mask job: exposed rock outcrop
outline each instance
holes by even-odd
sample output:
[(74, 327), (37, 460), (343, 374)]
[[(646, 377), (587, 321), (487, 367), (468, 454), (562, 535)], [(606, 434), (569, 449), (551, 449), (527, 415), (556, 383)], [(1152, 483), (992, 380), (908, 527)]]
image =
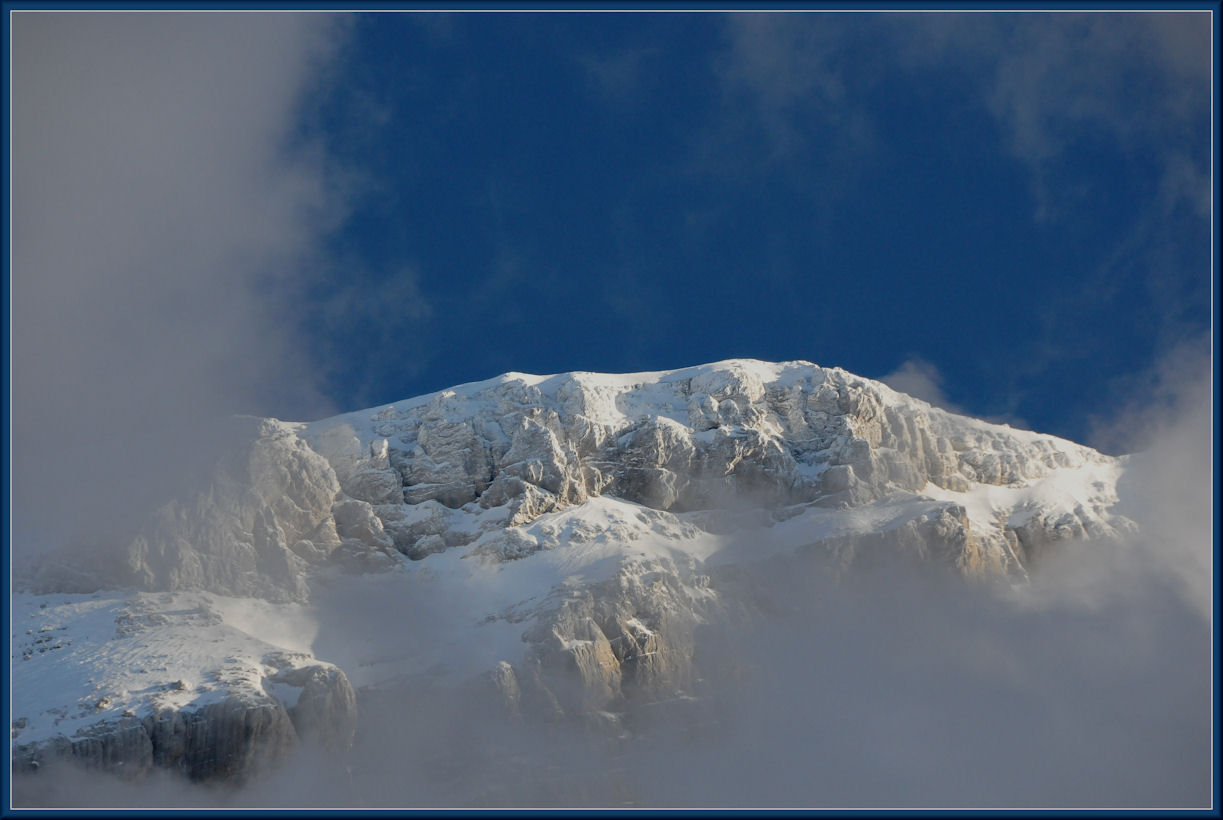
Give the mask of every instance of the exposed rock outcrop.
[(13, 747), (13, 771), (26, 773), (66, 759), (90, 768), (119, 774), (127, 778), (142, 778), (156, 769), (176, 770), (197, 781), (223, 779), (240, 782), (275, 765), (290, 755), (303, 741), (318, 742), (333, 750), (342, 750), (352, 743), (356, 720), (356, 698), (343, 673), (333, 667), (314, 666), (294, 669), (291, 675), (272, 680), (287, 683), (292, 679), (305, 690), (291, 708), (272, 695), (233, 697), (197, 708), (163, 708), (141, 719), (131, 716), (95, 724), (71, 737), (58, 735), (48, 740)]
[[(372, 507), (399, 551), (415, 559), (470, 542), (489, 530), (516, 527), (600, 495), (611, 495), (658, 510), (676, 512), (783, 508), (801, 504), (854, 509), (898, 493), (963, 493), (980, 486), (1014, 487), (1041, 480), (1060, 470), (1110, 464), (1113, 460), (1071, 442), (957, 416), (848, 373), (796, 361), (780, 365), (737, 360), (687, 370), (608, 377), (580, 372), (544, 378), (514, 374), (369, 411), (306, 425), (301, 434), (352, 476), (385, 475), (388, 463), (400, 474), (405, 505), (386, 503)], [(1043, 519), (1025, 520), (1023, 537), (1005, 520), (996, 533), (983, 531), (980, 522), (963, 521), (981, 554), (952, 562), (967, 572), (1020, 572), (1033, 553), (1010, 545), (1062, 539), (1066, 531), (1042, 527)], [(1085, 532), (1106, 533), (1126, 524), (1108, 516), (1112, 490), (1105, 487), (1096, 506), (1083, 514)], [(504, 557), (530, 554), (520, 543)], [(334, 442), (343, 437), (348, 443), (340, 456)], [(484, 511), (504, 511), (501, 517), (488, 517)], [(373, 532), (364, 541), (381, 544)]]
[[(517, 374), (305, 425), (248, 418), (245, 438), (221, 457), (211, 484), (194, 497), (165, 506), (110, 570), (110, 582), (148, 589), (195, 589), (275, 600), (303, 600), (308, 594), (308, 574), (316, 567), (337, 564), (358, 572), (387, 570), (403, 555), (417, 560), (606, 494), (667, 512), (785, 508), (801, 504), (856, 509), (899, 493), (963, 493), (981, 486), (1007, 488), (1043, 480), (1060, 470), (1112, 464), (1113, 460), (1071, 442), (956, 416), (844, 371), (798, 362), (780, 364), (736, 360), (684, 370), (616, 376), (576, 373), (542, 378)], [(1113, 488), (1103, 487), (1094, 506), (1077, 511), (1074, 524), (1041, 510), (993, 525), (967, 521), (981, 554), (955, 563), (966, 571), (1018, 572), (1047, 545), (1072, 535), (1108, 533), (1121, 523), (1108, 515)], [(520, 537), (505, 558), (530, 554)], [(40, 588), (61, 588), (44, 578)]]
[[(64, 760), (135, 779), (160, 768), (182, 773), (194, 780), (240, 780), (279, 762), (304, 743), (341, 753), (353, 742), (357, 715), (356, 695), (344, 671), (304, 653), (279, 650), (231, 625), (214, 606), (221, 601), (207, 593), (166, 593), (157, 595), (56, 597), (27, 612), (41, 596), (22, 596), (23, 620), (33, 625), (15, 647), (22, 653), (15, 657), (12, 738), (14, 771), (30, 772)], [(44, 702), (36, 688), (41, 684), (76, 697), (68, 703)]]
[(304, 572), (307, 565), (324, 559), (341, 544), (331, 516), (331, 505), (341, 488), (331, 465), (297, 436), (293, 426), (267, 419), (250, 419), (251, 439), (221, 456), (211, 484), (192, 499), (172, 502), (161, 510), (143, 534), (124, 550), (122, 582), (148, 590), (203, 589), (222, 594), (265, 597), (274, 600), (300, 599), (307, 594)]
[[(326, 572), (427, 572), (432, 565), (504, 568), (569, 551), (522, 584), (543, 583), (487, 618), (516, 628), (514, 656), (490, 656), (474, 686), (505, 716), (614, 722), (620, 710), (689, 692), (700, 675), (694, 631), (735, 604), (719, 596), (718, 579), (733, 576), (733, 563), (784, 554), (810, 557), (834, 576), (898, 558), (974, 579), (1018, 583), (1046, 553), (1076, 539), (1110, 536), (1133, 526), (1112, 512), (1123, 462), (1067, 441), (954, 415), (843, 371), (800, 362), (731, 361), (681, 370), (611, 376), (578, 372), (543, 378), (516, 373), (306, 425), (248, 418), (235, 446), (221, 454), (211, 482), (193, 497), (167, 505), (99, 576), (111, 584), (147, 590), (192, 590), (286, 604), (305, 601)], [(258, 662), (258, 686), (208, 703), (187, 698), (124, 717), (100, 715), (78, 733), (30, 744), (14, 741), (22, 767), (57, 756), (132, 773), (167, 765), (199, 779), (246, 773), (256, 759), (277, 759), (303, 741), (344, 749), (355, 732), (356, 698), (342, 670), (302, 654), (269, 652)], [(44, 571), (33, 587), (64, 590), (79, 581)], [(397, 674), (426, 675), (431, 666)]]

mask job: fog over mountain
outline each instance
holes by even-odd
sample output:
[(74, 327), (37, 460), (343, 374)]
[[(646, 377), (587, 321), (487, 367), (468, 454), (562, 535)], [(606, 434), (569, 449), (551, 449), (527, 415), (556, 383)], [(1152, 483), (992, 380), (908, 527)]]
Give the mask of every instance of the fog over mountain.
[(8, 16), (11, 49), (10, 460), (10, 722), (13, 807), (1203, 808), (1213, 806), (1214, 486), (1210, 12), (974, 14), (411, 14), (17, 11)]
[(13, 632), (15, 801), (41, 805), (564, 806), (1183, 806), (1209, 803), (1210, 597), (1197, 578), (1210, 561), (1197, 507), (1163, 480), (1173, 464), (1188, 488), (1209, 480), (1209, 458), (1184, 453), (1184, 440), (1203, 423), (1201, 392), (1189, 393), (1144, 455), (1116, 459), (1060, 439), (953, 415), (873, 381), (803, 362), (734, 360), (672, 372), (504, 377), (306, 424), (250, 419), (237, 424), (207, 486), (161, 509), (132, 540), (70, 563), (51, 557), (17, 580)]

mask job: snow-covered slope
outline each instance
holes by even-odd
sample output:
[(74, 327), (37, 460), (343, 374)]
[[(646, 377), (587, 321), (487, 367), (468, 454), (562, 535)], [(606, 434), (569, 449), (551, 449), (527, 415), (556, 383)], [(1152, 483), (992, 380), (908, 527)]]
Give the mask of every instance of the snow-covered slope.
[(515, 558), (547, 545), (518, 528), (543, 516), (606, 495), (687, 518), (702, 530), (717, 531), (726, 511), (791, 508), (860, 509), (907, 494), (952, 511), (975, 544), (953, 558), (969, 574), (1000, 572), (1022, 577), (1030, 552), (1061, 536), (1108, 533), (1120, 462), (1068, 441), (957, 416), (838, 369), (823, 369), (806, 362), (774, 363), (734, 360), (682, 370), (609, 376), (585, 372), (543, 377), (515, 373), (402, 402), (299, 426), (299, 435), (334, 466), (342, 491), (357, 503), (343, 507), (346, 518), (363, 522), (368, 544), (388, 542), (414, 559), (462, 545)]
[[(13, 600), (13, 742), (30, 761), (50, 747), (101, 760), (84, 739), (135, 730), (147, 761), (167, 761), (158, 719), (237, 702), (280, 710), (272, 744), (291, 748), (297, 733), (343, 738), (351, 729), (344, 688), (475, 685), (513, 712), (562, 716), (606, 714), (611, 707), (686, 689), (695, 675), (691, 631), (723, 605), (718, 568), (800, 553), (820, 559), (833, 574), (894, 557), (936, 565), (969, 578), (1019, 583), (1052, 544), (1124, 531), (1130, 522), (1110, 513), (1124, 461), (1058, 438), (957, 416), (852, 374), (803, 362), (730, 361), (679, 370), (619, 375), (580, 373), (541, 377), (515, 373), (309, 424), (250, 419), (236, 447), (221, 456), (212, 485), (161, 510), (139, 538), (93, 568), (94, 590), (46, 565)], [(390, 621), (413, 625), (393, 640), (369, 625)]]
[(11, 685), (13, 716), (11, 736), (18, 768), (30, 768), (49, 750), (119, 766), (127, 777), (144, 774), (155, 765), (178, 769), (195, 779), (240, 775), (263, 759), (284, 755), (304, 738), (334, 748), (351, 743), (356, 717), (355, 694), (341, 670), (310, 655), (311, 622), (296, 605), (277, 605), (256, 599), (235, 599), (201, 592), (14, 595), (12, 600)]

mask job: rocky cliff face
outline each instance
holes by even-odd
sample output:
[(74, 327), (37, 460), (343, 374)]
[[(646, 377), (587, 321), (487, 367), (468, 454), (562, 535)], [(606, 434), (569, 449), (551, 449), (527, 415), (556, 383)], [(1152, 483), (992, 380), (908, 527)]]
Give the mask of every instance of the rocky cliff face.
[[(303, 605), (328, 573), (490, 574), (480, 601), (452, 619), (477, 618), (484, 635), (499, 629), (516, 639), (478, 659), (485, 688), (509, 712), (549, 718), (597, 715), (689, 689), (699, 673), (692, 632), (728, 605), (717, 581), (729, 567), (774, 555), (815, 554), (832, 575), (899, 555), (973, 579), (1020, 583), (1045, 552), (1078, 538), (1109, 536), (1132, 526), (1110, 512), (1123, 462), (1067, 441), (954, 415), (852, 374), (803, 362), (777, 364), (737, 360), (683, 370), (615, 376), (581, 373), (542, 377), (514, 374), (305, 425), (255, 419), (239, 445), (222, 456), (210, 487), (163, 509), (110, 567), (104, 585), (254, 598), (284, 606)], [(277, 755), (304, 734), (343, 744), (355, 708), (344, 672), (306, 656), (277, 670), (264, 664), (259, 693), (208, 706), (91, 724), (82, 735), (54, 740), (54, 749), (95, 761), (123, 760), (136, 766), (171, 765), (203, 778), (261, 755)], [(409, 653), (396, 674), (422, 675), (433, 668)], [(54, 573), (36, 579), (35, 590), (55, 589)]]
[[(596, 582), (556, 589), (542, 603), (508, 608), (494, 617), (524, 623), (525, 656), (490, 672), (507, 704), (530, 702), (539, 714), (584, 714), (685, 689), (697, 673), (692, 663), (692, 630), (722, 606), (706, 562), (756, 552), (815, 550), (833, 574), (898, 555), (935, 565), (970, 578), (1021, 582), (1045, 549), (1077, 538), (1110, 536), (1132, 525), (1109, 513), (1122, 463), (1071, 442), (950, 414), (864, 378), (806, 363), (731, 361), (687, 370), (619, 376), (579, 373), (542, 377), (514, 374), (303, 426), (298, 433), (335, 468), (341, 488), (342, 533), (351, 539), (350, 555), (364, 547), (385, 556), (388, 544), (415, 562), (451, 551), (499, 564), (596, 543), (621, 544), (613, 573)], [(635, 555), (635, 545), (653, 539), (681, 548)]]
[(272, 420), (250, 420), (250, 442), (221, 458), (210, 487), (196, 498), (172, 503), (161, 510), (145, 532), (126, 549), (124, 568), (132, 585), (147, 589), (205, 589), (235, 595), (296, 599), (306, 595), (304, 571), (308, 564), (324, 559), (341, 544), (331, 509), (340, 488), (331, 465), (296, 436), (292, 427)]
[(233, 625), (242, 608), (239, 601), (198, 593), (124, 596), (120, 594), (15, 596), (15, 623), (30, 627), (13, 639), (13, 769), (26, 773), (66, 761), (132, 778), (144, 777), (156, 767), (181, 772), (193, 780), (239, 780), (276, 765), (303, 744), (341, 752), (353, 741), (357, 716), (356, 695), (343, 670), (303, 652), (285, 651)]
[[(501, 558), (521, 557), (537, 547), (518, 537), (517, 528), (595, 497), (608, 496), (673, 514), (696, 513), (688, 520), (716, 529), (718, 511), (777, 510), (803, 505), (857, 510), (906, 492), (946, 503), (938, 527), (944, 555), (967, 575), (1007, 574), (1018, 578), (1046, 545), (1069, 538), (1104, 535), (1125, 524), (1108, 515), (1120, 462), (1070, 442), (950, 414), (853, 374), (800, 362), (777, 364), (736, 360), (686, 370), (613, 376), (579, 373), (540, 378), (516, 373), (407, 401), (303, 425), (251, 418), (204, 491), (165, 507), (116, 561), (97, 568), (111, 583), (153, 590), (194, 589), (277, 600), (305, 600), (311, 567), (339, 564), (358, 571), (388, 570), (401, 554), (415, 560), (503, 532)], [(1015, 491), (1047, 483), (1068, 471), (1095, 471), (1095, 492), (1075, 492), (1050, 505)], [(969, 515), (969, 501), (989, 495), (989, 517)], [(52, 577), (40, 579), (41, 588), (57, 588)]]
[[(1043, 545), (1072, 537), (1108, 534), (1123, 523), (1109, 516), (1118, 462), (1071, 442), (956, 416), (846, 372), (801, 362), (781, 364), (733, 361), (687, 370), (613, 377), (579, 373), (543, 378), (516, 374), (302, 427), (299, 434), (335, 467), (342, 492), (342, 532), (375, 549), (393, 546), (413, 559), (472, 543), (491, 530), (509, 530), (598, 496), (611, 496), (655, 510), (679, 514), (751, 509), (775, 510), (804, 505), (854, 510), (906, 492), (946, 502), (936, 525), (912, 525), (941, 539), (953, 564), (967, 574), (1004, 573), (1020, 577)], [(1063, 496), (1064, 503), (1047, 506), (1017, 492), (1009, 509), (1003, 496), (1073, 470), (1098, 472), (1096, 491)], [(973, 491), (993, 487), (988, 518), (969, 516), (967, 504)], [(532, 548), (518, 539), (502, 557), (520, 557)], [(716, 525), (716, 514), (690, 516), (697, 526)]]

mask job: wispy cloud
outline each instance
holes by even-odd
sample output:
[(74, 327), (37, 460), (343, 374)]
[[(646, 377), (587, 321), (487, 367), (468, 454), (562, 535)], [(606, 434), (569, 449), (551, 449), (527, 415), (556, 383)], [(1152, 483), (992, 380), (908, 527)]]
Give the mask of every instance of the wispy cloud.
[(659, 48), (649, 45), (629, 46), (613, 53), (586, 53), (578, 56), (578, 61), (598, 90), (608, 99), (620, 104), (631, 103), (635, 93), (646, 78), (650, 60), (659, 52)]
[(782, 153), (815, 141), (827, 152), (830, 141), (841, 148), (878, 138), (869, 92), (895, 75), (933, 67), (958, 68), (973, 96), (964, 102), (985, 107), (998, 122), (1006, 150), (1030, 167), (1040, 218), (1053, 218), (1065, 204), (1059, 192), (1074, 188), (1056, 163), (1085, 138), (1100, 139), (1130, 156), (1145, 155), (1162, 169), (1161, 199), (1167, 206), (1186, 199), (1203, 219), (1208, 216), (1209, 160), (1196, 126), (1208, 123), (1211, 68), (1209, 12), (924, 14), (896, 13), (744, 13), (725, 16), (726, 44), (714, 67), (729, 102), (746, 109)]
[[(402, 397), (386, 392), (417, 375), (437, 352), (427, 341), (428, 324), (434, 313), (434, 305), (424, 292), (420, 275), (414, 266), (402, 265), (393, 271), (379, 271), (376, 276), (358, 276), (352, 267), (346, 280), (328, 283), (321, 299), (316, 299), (313, 313), (307, 322), (318, 357), (316, 379), (343, 382), (355, 406), (339, 408), (343, 412)], [(353, 348), (363, 351), (375, 351), (377, 355), (353, 356)]]
[(1039, 219), (1054, 219), (1074, 203), (1065, 199), (1078, 185), (1058, 163), (1065, 153), (1089, 138), (1131, 156), (1143, 156), (1159, 165), (1164, 180), (1160, 195), (1167, 205), (1186, 198), (1198, 212), (1209, 193), (1209, 157), (1201, 140), (1201, 125), (1208, 125), (1211, 64), (1209, 12), (1073, 13), (1033, 13), (889, 15), (890, 39), (896, 44), (895, 59), (910, 66), (959, 65), (973, 81), (977, 92), (999, 124), (1007, 150), (1030, 168)]
[(728, 111), (720, 126), (733, 130), (751, 125), (761, 129), (775, 157), (783, 157), (819, 144), (822, 150), (861, 151), (874, 142), (875, 133), (870, 115), (858, 95), (873, 83), (872, 77), (859, 71), (860, 50), (856, 35), (871, 18), (859, 16), (764, 13), (735, 13), (725, 16), (725, 50), (715, 57), (714, 71), (719, 80)]
[[(966, 86), (997, 122), (1003, 148), (1028, 171), (1036, 221), (1050, 227), (1077, 225), (1114, 195), (1100, 188), (1107, 180), (1091, 177), (1090, 153), (1100, 151), (1122, 158), (1134, 180), (1153, 178), (1151, 187), (1132, 186), (1129, 223), (1112, 244), (1081, 260), (1066, 276), (1067, 286), (1034, 316), (1034, 332), (1011, 370), (1010, 405), (1022, 404), (1026, 386), (1066, 363), (1107, 355), (1106, 341), (1093, 331), (1119, 303), (1141, 298), (1147, 307), (1145, 318), (1134, 330), (1150, 347), (1149, 356), (1133, 363), (1139, 379), (1157, 377), (1158, 361), (1203, 330), (1209, 301), (1210, 107), (1212, 64), (1209, 12), (1091, 13), (1041, 13), (886, 15), (897, 63), (920, 69), (957, 69), (969, 80)], [(1111, 398), (1124, 401), (1124, 391)]]
[(12, 348), (14, 524), (22, 548), (33, 539), (55, 540), (61, 529), (78, 529), (100, 540), (131, 513), (141, 494), (157, 495), (207, 452), (204, 422), (231, 412), (274, 413), (280, 405), (327, 408), (298, 343), (295, 309), (285, 296), (312, 271), (320, 234), (342, 214), (343, 198), (334, 195), (325, 154), (290, 139), (302, 96), (329, 58), (339, 30), (328, 15), (198, 13), (17, 13), (12, 15)]
[(964, 413), (963, 409), (948, 399), (943, 388), (943, 377), (937, 367), (920, 357), (911, 357), (905, 361), (895, 370), (878, 379), (894, 389), (946, 410), (957, 413)]

